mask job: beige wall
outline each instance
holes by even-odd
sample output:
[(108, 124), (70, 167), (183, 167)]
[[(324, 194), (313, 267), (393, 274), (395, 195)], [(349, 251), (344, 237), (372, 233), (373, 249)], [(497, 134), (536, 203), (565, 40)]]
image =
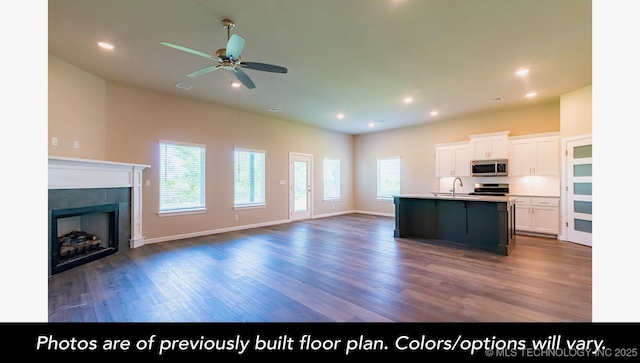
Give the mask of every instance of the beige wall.
[[(143, 179), (150, 182), (150, 187), (143, 187), (143, 233), (147, 239), (175, 236), (288, 220), (289, 202), (288, 162), (290, 152), (312, 154), (314, 163), (313, 176), (314, 190), (313, 215), (342, 212), (353, 209), (352, 186), (352, 136), (328, 131), (227, 108), (109, 82), (107, 86), (107, 123), (108, 159), (152, 165), (143, 174)], [(163, 217), (157, 215), (159, 204), (159, 167), (158, 140), (186, 142), (206, 145), (206, 197), (207, 213), (203, 214)], [(235, 147), (254, 149), (266, 151), (266, 208), (233, 211), (233, 151)], [(322, 203), (322, 160), (324, 156), (341, 158), (343, 199), (334, 203)], [(280, 180), (285, 180), (287, 184), (281, 185)]]
[[(219, 230), (288, 220), (288, 161), (290, 152), (312, 154), (314, 163), (313, 178), (314, 187), (313, 216), (345, 212), (353, 210), (353, 140), (352, 136), (177, 97), (117, 83), (105, 82), (54, 57), (50, 57), (50, 128), (62, 141), (62, 136), (79, 139), (81, 147), (63, 152), (50, 149), (50, 155), (152, 165), (143, 172), (143, 180), (151, 182), (149, 187), (143, 187), (143, 234), (146, 240), (164, 240), (173, 236), (195, 235)], [(158, 140), (167, 140), (202, 144), (206, 145), (206, 198), (207, 212), (203, 214), (163, 217), (157, 215), (159, 205), (158, 172)], [(268, 168), (266, 174), (266, 208), (233, 211), (233, 147), (265, 150)], [(341, 186), (343, 197), (339, 202), (326, 203), (322, 201), (322, 163), (324, 155), (341, 159)], [(74, 100), (83, 92), (89, 95), (96, 107), (88, 107), (87, 103)], [(72, 88), (73, 92), (53, 91)], [(287, 180), (287, 185), (281, 185), (279, 180)]]
[[(105, 81), (49, 54), (48, 62), (48, 155), (81, 158), (105, 160), (107, 148), (105, 134), (106, 130), (105, 107)], [(58, 138), (58, 146), (53, 146), (51, 141), (53, 137)], [(74, 148), (74, 141), (79, 141), (79, 148)]]
[(376, 159), (382, 157), (401, 156), (401, 193), (406, 194), (418, 193), (422, 194), (440, 190), (439, 179), (435, 177), (435, 153), (434, 144), (469, 140), (468, 135), (505, 131), (510, 131), (509, 136), (514, 136), (550, 132), (558, 132), (560, 128), (560, 103), (556, 101), (546, 104), (509, 110), (495, 113), (478, 115), (422, 125), (401, 129), (355, 136), (356, 167), (355, 176), (355, 206), (356, 210), (387, 214), (394, 214), (394, 203), (376, 201)]
[(561, 96), (561, 137), (569, 137), (592, 133), (592, 84), (568, 93)]

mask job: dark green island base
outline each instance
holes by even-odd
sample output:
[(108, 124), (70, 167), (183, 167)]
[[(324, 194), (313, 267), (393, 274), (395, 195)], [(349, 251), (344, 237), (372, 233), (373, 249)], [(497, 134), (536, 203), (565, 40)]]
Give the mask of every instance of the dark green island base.
[(395, 224), (394, 237), (407, 238), (428, 239), (446, 241), (486, 250), (508, 256), (516, 246), (515, 221), (515, 197), (501, 196), (446, 196), (403, 195), (394, 197), (395, 209)]

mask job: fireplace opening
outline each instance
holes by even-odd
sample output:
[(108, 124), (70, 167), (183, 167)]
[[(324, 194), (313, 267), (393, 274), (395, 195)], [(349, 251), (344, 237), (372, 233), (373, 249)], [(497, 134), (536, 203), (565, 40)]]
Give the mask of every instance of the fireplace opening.
[(102, 205), (76, 208), (58, 209), (51, 210), (51, 241), (50, 245), (51, 263), (51, 274), (59, 273), (117, 252), (119, 244), (119, 232), (118, 228), (119, 212), (119, 205), (115, 203)]

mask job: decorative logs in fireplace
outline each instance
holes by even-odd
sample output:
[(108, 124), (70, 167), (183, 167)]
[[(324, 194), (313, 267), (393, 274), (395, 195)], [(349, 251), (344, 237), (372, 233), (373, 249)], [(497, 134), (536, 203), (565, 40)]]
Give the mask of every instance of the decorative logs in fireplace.
[[(50, 234), (49, 242), (50, 250), (50, 275), (55, 274), (98, 259), (117, 252), (119, 244), (119, 202), (101, 205), (92, 205), (83, 207), (51, 209)], [(88, 231), (95, 234), (86, 233), (81, 231)], [(60, 235), (58, 232), (60, 226)]]
[(59, 254), (60, 258), (69, 258), (83, 254), (99, 250), (101, 241), (97, 236), (83, 231), (73, 231), (58, 238), (60, 252)]

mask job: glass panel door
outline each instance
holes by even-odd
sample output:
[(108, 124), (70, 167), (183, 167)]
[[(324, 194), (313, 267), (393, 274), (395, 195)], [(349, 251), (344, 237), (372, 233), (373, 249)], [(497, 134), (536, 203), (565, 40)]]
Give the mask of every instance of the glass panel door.
[(590, 246), (592, 246), (592, 204), (593, 200), (592, 193), (592, 142), (591, 137), (579, 140), (571, 141), (567, 143), (567, 186), (566, 190), (568, 198), (567, 213), (567, 239), (570, 241)]
[(294, 212), (304, 211), (308, 210), (308, 201), (307, 190), (308, 182), (307, 178), (308, 166), (308, 162), (295, 160), (293, 163), (294, 165)]
[(294, 220), (301, 219), (307, 219), (311, 218), (312, 193), (312, 167), (312, 155), (290, 153), (290, 158), (290, 219)]

